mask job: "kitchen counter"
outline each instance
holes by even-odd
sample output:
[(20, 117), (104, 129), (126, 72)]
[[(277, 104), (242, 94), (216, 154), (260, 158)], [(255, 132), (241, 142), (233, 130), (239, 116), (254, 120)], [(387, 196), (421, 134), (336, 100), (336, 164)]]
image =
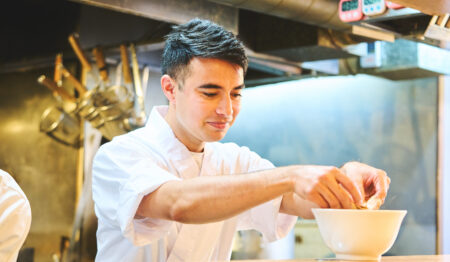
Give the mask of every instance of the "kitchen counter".
[[(450, 255), (427, 255), (425, 256), (390, 256), (382, 257), (381, 262), (406, 262), (404, 261), (413, 262), (450, 262)], [(354, 260), (347, 260), (327, 259), (298, 259), (294, 260), (232, 260), (238, 262), (256, 262), (254, 261), (263, 262), (271, 262), (275, 261), (292, 262), (325, 262), (329, 261), (336, 262), (357, 262)]]

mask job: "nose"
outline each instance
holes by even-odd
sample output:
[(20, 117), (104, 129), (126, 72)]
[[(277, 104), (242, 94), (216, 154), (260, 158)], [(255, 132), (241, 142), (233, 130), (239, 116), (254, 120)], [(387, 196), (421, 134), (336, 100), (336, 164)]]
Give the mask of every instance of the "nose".
[(233, 106), (231, 98), (229, 95), (226, 95), (220, 100), (216, 110), (216, 113), (223, 116), (226, 116), (227, 118), (232, 117), (233, 111)]

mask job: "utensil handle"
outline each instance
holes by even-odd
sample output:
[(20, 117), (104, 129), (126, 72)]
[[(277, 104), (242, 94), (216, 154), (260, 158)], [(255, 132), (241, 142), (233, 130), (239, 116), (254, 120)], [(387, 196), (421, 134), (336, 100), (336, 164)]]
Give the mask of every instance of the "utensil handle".
[(149, 66), (145, 65), (143, 70), (142, 73), (142, 83), (143, 97), (145, 98), (146, 96), (148, 85), (150, 74), (150, 70)]
[(54, 78), (54, 82), (58, 84), (56, 85), (61, 85), (62, 83), (62, 70), (61, 72), (62, 66), (62, 54), (60, 53), (56, 55), (55, 61)]
[(139, 67), (135, 46), (136, 45), (132, 44), (130, 46), (132, 65), (133, 75), (134, 81), (134, 85), (137, 103), (138, 109), (139, 110), (138, 115), (140, 117), (145, 118), (145, 107), (144, 102), (143, 91), (140, 78)]
[(124, 81), (127, 85), (128, 84), (132, 83), (131, 72), (130, 68), (130, 64), (128, 56), (128, 51), (126, 45), (122, 44), (120, 47), (121, 56), (123, 72)]
[(96, 47), (93, 49), (93, 53), (95, 57), (97, 66), (100, 73), (100, 77), (103, 82), (106, 82), (108, 79), (108, 74), (105, 60), (102, 48), (100, 47)]
[(66, 68), (62, 67), (62, 72), (63, 76), (69, 80), (74, 86), (75, 88), (80, 94), (81, 96), (88, 90), (72, 75)]
[(42, 75), (38, 78), (38, 82), (43, 85), (50, 89), (51, 91), (55, 92), (59, 95), (65, 100), (72, 102), (74, 102), (77, 100), (72, 96), (64, 89), (58, 86), (57, 85), (52, 79), (48, 78), (44, 75)]
[(89, 71), (92, 69), (91, 65), (88, 60), (86, 56), (81, 48), (79, 43), (78, 40), (78, 36), (77, 34), (73, 34), (68, 37), (68, 40), (72, 47), (74, 51), (84, 68), (86, 68), (88, 72)]

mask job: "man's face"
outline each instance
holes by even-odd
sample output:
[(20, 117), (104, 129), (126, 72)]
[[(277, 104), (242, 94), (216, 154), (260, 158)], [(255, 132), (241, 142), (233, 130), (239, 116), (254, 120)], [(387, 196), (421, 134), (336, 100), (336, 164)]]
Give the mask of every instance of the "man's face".
[(222, 60), (206, 58), (193, 58), (188, 65), (188, 71), (184, 79), (183, 83), (177, 83), (177, 88), (175, 88), (175, 99), (173, 102), (176, 118), (173, 124), (175, 124), (175, 133), (179, 139), (183, 142), (198, 144), (205, 142), (217, 141), (223, 138), (228, 130), (234, 122), (240, 110), (241, 92), (244, 86), (243, 70), (240, 66), (234, 65)]

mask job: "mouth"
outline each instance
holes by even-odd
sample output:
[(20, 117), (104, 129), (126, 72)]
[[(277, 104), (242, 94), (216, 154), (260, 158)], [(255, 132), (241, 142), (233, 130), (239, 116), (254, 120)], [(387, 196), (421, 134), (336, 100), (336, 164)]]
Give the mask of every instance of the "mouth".
[(229, 124), (229, 122), (208, 122), (206, 123), (213, 127), (220, 130), (223, 130), (227, 128)]

